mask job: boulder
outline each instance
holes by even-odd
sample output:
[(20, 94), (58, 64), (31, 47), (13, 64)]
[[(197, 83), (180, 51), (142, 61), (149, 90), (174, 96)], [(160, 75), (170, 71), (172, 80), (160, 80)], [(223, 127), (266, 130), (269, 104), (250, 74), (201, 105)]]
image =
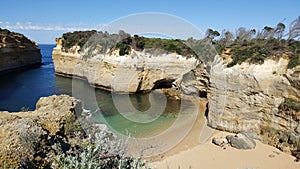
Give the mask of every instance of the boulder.
[(256, 145), (255, 141), (251, 138), (245, 135), (246, 134), (239, 133), (234, 136), (232, 135), (227, 135), (226, 138), (232, 147), (239, 149), (253, 149), (257, 146)]
[(220, 137), (215, 137), (212, 139), (212, 143), (214, 143), (214, 144), (222, 147), (223, 146), (226, 144), (228, 144), (228, 140), (226, 138)]

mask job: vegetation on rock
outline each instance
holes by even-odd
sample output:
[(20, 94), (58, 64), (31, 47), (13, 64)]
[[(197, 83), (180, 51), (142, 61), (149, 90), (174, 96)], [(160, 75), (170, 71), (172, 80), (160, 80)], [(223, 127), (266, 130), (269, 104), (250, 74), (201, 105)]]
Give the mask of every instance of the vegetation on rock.
[(77, 45), (81, 47), (83, 47), (83, 46), (91, 36), (95, 34), (97, 32), (94, 30), (90, 30), (92, 31), (79, 31), (64, 33), (62, 37), (63, 39), (62, 47), (67, 50), (68, 49), (69, 49), (73, 46)]
[(22, 34), (14, 32), (12, 32), (6, 29), (1, 29), (0, 27), (0, 50), (1, 52), (1, 48), (7, 47), (12, 48), (18, 48), (22, 49), (29, 48), (38, 48), (35, 42), (32, 41), (26, 37)]
[(284, 102), (279, 106), (279, 110), (281, 113), (290, 115), (293, 119), (298, 120), (300, 117), (300, 101), (293, 99), (289, 98), (285, 98)]
[(63, 34), (63, 49), (67, 51), (74, 45), (78, 45), (82, 48), (85, 45), (90, 48), (85, 58), (91, 57), (97, 53), (104, 53), (118, 49), (121, 56), (129, 54), (132, 49), (139, 51), (146, 50), (153, 54), (157, 53), (162, 55), (162, 51), (176, 53), (187, 57), (194, 56), (205, 62), (212, 61), (214, 56), (217, 54), (223, 54), (225, 49), (231, 49), (229, 54), (232, 60), (227, 66), (229, 67), (246, 62), (257, 64), (263, 63), (266, 58), (271, 58), (275, 59), (280, 57), (286, 53), (290, 60), (288, 67), (292, 68), (300, 64), (299, 55), (300, 57), (300, 17), (291, 23), (287, 34), (283, 34), (286, 32), (286, 25), (280, 22), (275, 27), (265, 26), (262, 30), (248, 29), (242, 27), (237, 29), (235, 33), (225, 30), (220, 33), (217, 31), (212, 29), (208, 29), (203, 39), (198, 40), (191, 38), (186, 40), (172, 39), (149, 38), (136, 35), (132, 36), (120, 30), (118, 34), (110, 34), (106, 32), (86, 31), (79, 31)]
[[(212, 41), (215, 47), (218, 54), (223, 54), (226, 49), (230, 49), (230, 53), (226, 54), (231, 56), (232, 60), (227, 66), (230, 67), (235, 65), (240, 64), (246, 61), (251, 63), (258, 64), (263, 63), (266, 58), (278, 58), (285, 54), (289, 57), (290, 61), (288, 67), (292, 68), (300, 64), (300, 23), (300, 17), (299, 17), (291, 23), (287, 34), (284, 34), (286, 26), (280, 22), (274, 27), (265, 26), (260, 32), (254, 29), (247, 30), (247, 29), (242, 27), (236, 30), (235, 34), (224, 29), (221, 34), (211, 29), (208, 30), (206, 38)], [(219, 38), (215, 38), (219, 36)]]
[(169, 39), (153, 38), (141, 37), (137, 35), (131, 36), (123, 31), (121, 31), (117, 34), (110, 34), (106, 32), (86, 31), (85, 32), (79, 31), (75, 31), (77, 32), (67, 33), (63, 34), (62, 39), (63, 37), (63, 47), (66, 52), (74, 45), (79, 45), (82, 49), (85, 45), (90, 48), (88, 53), (89, 57), (94, 51), (98, 51), (95, 53), (105, 53), (110, 50), (117, 49), (119, 50), (119, 55), (123, 56), (129, 54), (132, 49), (139, 51), (141, 51), (145, 49), (162, 50), (162, 51), (175, 53), (186, 56), (195, 55), (195, 52), (189, 47), (185, 43), (185, 41), (177, 39)]
[(297, 133), (290, 131), (277, 130), (271, 127), (267, 126), (266, 127), (262, 127), (261, 132), (262, 138), (264, 142), (277, 148), (286, 153), (289, 153), (296, 157), (298, 161), (300, 158), (300, 137)]
[(125, 169), (146, 169), (146, 162), (138, 158), (129, 157), (124, 154), (125, 145), (120, 142), (113, 139), (110, 134), (104, 131), (96, 132), (94, 136), (89, 136), (81, 145), (80, 149), (68, 151), (66, 154), (58, 154), (53, 165), (55, 168), (70, 169), (68, 168), (85, 169), (89, 168), (92, 169), (120, 168)]
[(300, 111), (300, 101), (294, 100), (296, 99), (286, 98), (282, 105), (281, 105), (283, 109), (296, 111)]
[(8, 29), (4, 29), (0, 28), (0, 35), (19, 35), (24, 36), (22, 34), (14, 32), (9, 31)]

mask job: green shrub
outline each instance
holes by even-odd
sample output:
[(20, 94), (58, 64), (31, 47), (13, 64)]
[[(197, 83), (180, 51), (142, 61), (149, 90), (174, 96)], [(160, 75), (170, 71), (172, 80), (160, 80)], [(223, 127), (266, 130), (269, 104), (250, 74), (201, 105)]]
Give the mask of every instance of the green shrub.
[[(231, 49), (231, 55), (233, 60), (230, 64), (226, 65), (229, 67), (246, 62), (257, 64), (261, 64), (268, 58), (274, 57), (275, 56), (277, 58), (281, 57), (283, 53), (287, 53), (290, 58), (289, 66), (287, 67), (292, 68), (300, 64), (299, 58), (300, 52), (300, 42), (298, 41), (292, 40), (288, 41), (284, 39), (277, 39), (271, 38), (273, 39), (253, 39), (245, 41), (242, 42), (244, 43), (236, 43), (238, 42), (233, 43), (226, 47), (232, 48)], [(216, 47), (217, 51), (220, 55), (225, 47), (226, 46), (221, 46), (220, 43), (216, 43), (220, 45)]]
[(10, 31), (6, 29), (1, 29), (0, 27), (0, 34), (2, 34), (7, 35), (12, 33)]
[(84, 47), (83, 46), (91, 36), (95, 34), (97, 32), (94, 30), (90, 31), (79, 31), (64, 33), (62, 37), (63, 39), (62, 43), (62, 47), (66, 50), (70, 49), (71, 47), (75, 45), (79, 45), (80, 47)]
[(74, 133), (79, 132), (83, 132), (83, 129), (80, 123), (79, 119), (77, 119), (77, 116), (71, 115), (73, 116), (69, 116), (66, 118), (64, 120), (65, 125), (64, 126), (64, 131), (65, 129), (64, 133), (68, 135), (74, 135)]
[(291, 69), (299, 65), (300, 65), (300, 61), (298, 56), (293, 56), (292, 58), (291, 56), (289, 63), (288, 64), (288, 68)]
[[(53, 167), (65, 169), (75, 168), (78, 169), (104, 169), (109, 168), (132, 169), (147, 169), (146, 162), (138, 158), (129, 157), (124, 155), (124, 145), (119, 141), (113, 140), (108, 133), (104, 131), (99, 131), (101, 132), (96, 133), (94, 139), (90, 139), (88, 145), (81, 150), (77, 151), (71, 150), (65, 154), (61, 154), (57, 155)], [(88, 138), (92, 138), (91, 136)]]
[(7, 29), (4, 29), (0, 28), (0, 36), (1, 34), (4, 35), (12, 35), (25, 36), (21, 34), (16, 32), (13, 32)]
[(288, 141), (288, 137), (287, 136), (283, 136), (279, 138), (279, 142), (281, 143), (286, 142)]
[(122, 56), (126, 55), (130, 53), (131, 47), (127, 44), (122, 43), (118, 43), (117, 45), (116, 43), (116, 48), (119, 49), (119, 55)]
[(283, 104), (288, 108), (295, 111), (300, 111), (300, 102), (296, 100), (290, 98), (286, 98)]
[(287, 45), (288, 50), (296, 54), (300, 54), (300, 41), (290, 40), (288, 43), (288, 47)]
[(108, 34), (107, 32), (85, 31), (74, 31), (76, 32), (71, 32), (63, 34), (62, 39), (63, 39), (62, 44), (64, 50), (67, 51), (74, 45), (78, 45), (82, 48), (86, 43), (89, 49), (88, 53), (84, 55), (84, 58), (88, 58), (92, 57), (95, 50), (100, 46), (102, 47), (101, 54), (105, 53), (109, 49), (115, 49), (113, 48), (119, 49), (119, 54), (124, 55), (129, 54), (131, 49), (134, 49), (138, 51), (141, 51), (145, 49), (160, 49), (167, 52), (175, 52), (182, 55), (187, 56), (192, 55), (196, 55), (192, 49), (186, 45), (184, 41), (177, 39), (169, 39), (153, 38), (139, 37), (137, 34), (132, 37), (128, 34), (122, 31), (119, 32), (119, 34)]

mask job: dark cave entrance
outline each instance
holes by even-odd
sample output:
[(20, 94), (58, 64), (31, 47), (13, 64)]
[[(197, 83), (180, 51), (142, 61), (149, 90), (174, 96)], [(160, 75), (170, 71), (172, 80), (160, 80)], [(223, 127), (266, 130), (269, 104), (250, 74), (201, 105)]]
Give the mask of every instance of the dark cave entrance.
[(199, 97), (202, 98), (207, 98), (207, 91), (201, 91), (200, 89), (199, 93)]
[(172, 83), (176, 80), (174, 79), (169, 79), (163, 78), (165, 79), (156, 80), (158, 81), (154, 82), (154, 86), (153, 86), (152, 90), (166, 88), (173, 88), (171, 87), (176, 86)]

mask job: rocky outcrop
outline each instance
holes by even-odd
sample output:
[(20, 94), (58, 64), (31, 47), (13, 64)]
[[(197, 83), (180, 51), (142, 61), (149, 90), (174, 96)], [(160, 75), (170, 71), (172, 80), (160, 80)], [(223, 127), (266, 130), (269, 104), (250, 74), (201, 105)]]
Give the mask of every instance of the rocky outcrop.
[(278, 140), (284, 135), (293, 135), (300, 136), (297, 130), (300, 122), (299, 110), (300, 100), (299, 81), (300, 77), (299, 74), (300, 66), (290, 69), (286, 68), (289, 62), (288, 57), (283, 55), (279, 60), (273, 60), (271, 59), (265, 60), (263, 64), (256, 64), (244, 63), (228, 68), (220, 57), (216, 56), (210, 71), (210, 85), (208, 94), (209, 106), (208, 104), (209, 112), (207, 116), (208, 124), (212, 127), (218, 129), (236, 133), (241, 132), (245, 132), (251, 134), (253, 138), (260, 139), (279, 148), (288, 147), (291, 151), (299, 149), (300, 142), (293, 144), (288, 144), (288, 138), (284, 139), (282, 145)]
[(144, 91), (149, 91), (153, 89), (176, 87), (180, 84), (184, 74), (196, 68), (200, 61), (194, 57), (187, 58), (187, 57), (174, 53), (165, 53), (157, 55), (151, 54), (148, 50), (138, 51), (131, 49), (130, 53), (120, 57), (118, 50), (114, 51), (108, 51), (103, 54), (98, 54), (92, 57), (83, 57), (83, 54), (78, 53), (78, 50), (71, 52), (65, 52), (62, 48), (61, 41), (57, 38), (57, 46), (54, 48), (52, 57), (55, 67), (55, 72), (59, 75), (75, 76), (87, 79), (89, 83), (103, 89), (121, 93), (134, 93)]
[(41, 57), (40, 50), (36, 44), (36, 43), (30, 40), (22, 34), (11, 32), (5, 29), (0, 29), (0, 72), (8, 71), (23, 68), (29, 67), (38, 66), (41, 64)]
[(196, 68), (190, 71), (185, 74), (184, 75), (180, 84), (179, 83), (179, 88), (180, 88), (182, 93), (186, 95), (198, 96), (201, 97), (206, 98), (207, 96), (208, 89), (209, 85), (209, 75), (206, 70), (205, 67), (206, 66), (202, 64), (198, 64)]
[(76, 123), (76, 114), (82, 114), (82, 106), (80, 101), (72, 97), (66, 95), (54, 96), (42, 98), (37, 102), (35, 111), (14, 113), (4, 112), (0, 112), (0, 123), (1, 127), (0, 138), (0, 166), (8, 168), (17, 168), (23, 165), (25, 165), (30, 168), (49, 168), (50, 163), (56, 154), (59, 148), (62, 153), (75, 146), (76, 139), (80, 139), (71, 135), (73, 130), (80, 130), (80, 125)]
[(247, 134), (239, 133), (235, 135), (227, 135), (226, 138), (220, 137), (215, 137), (212, 139), (212, 143), (223, 148), (224, 149), (226, 149), (226, 147), (229, 143), (231, 145), (229, 146), (239, 149), (254, 149), (256, 146), (256, 142), (250, 137)]
[(230, 135), (226, 136), (226, 138), (232, 147), (239, 149), (254, 149), (256, 146), (256, 144), (254, 140), (246, 135), (241, 133), (239, 133), (234, 136)]

